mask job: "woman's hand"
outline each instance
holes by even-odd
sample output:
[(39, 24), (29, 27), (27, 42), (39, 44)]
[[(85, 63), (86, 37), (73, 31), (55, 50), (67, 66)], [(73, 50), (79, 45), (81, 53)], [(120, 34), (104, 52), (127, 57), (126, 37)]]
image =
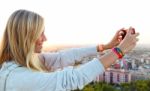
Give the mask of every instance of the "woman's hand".
[(114, 47), (119, 45), (122, 40), (122, 36), (121, 32), (125, 30), (126, 29), (122, 28), (118, 30), (110, 42), (105, 45), (105, 46), (106, 49), (110, 49)]
[(120, 43), (118, 46), (123, 52), (124, 54), (130, 51), (131, 50), (135, 47), (138, 40), (137, 35), (138, 37), (139, 33), (133, 33), (134, 29), (135, 28), (130, 27), (127, 32), (126, 36), (125, 37)]
[[(116, 34), (110, 43), (111, 47), (116, 46), (114, 45), (120, 44), (116, 47), (119, 48), (120, 48), (123, 53), (124, 54), (128, 52), (134, 48), (138, 40), (137, 35), (138, 37), (139, 33), (134, 33), (133, 30), (134, 32), (134, 28), (130, 27), (127, 31), (125, 37), (121, 39), (124, 39), (118, 42), (117, 43), (118, 40), (119, 32), (118, 30)], [(119, 59), (117, 55), (119, 54), (116, 55), (116, 51), (115, 53), (112, 48), (112, 51), (110, 51), (104, 55), (100, 57), (100, 60), (103, 65), (105, 69), (109, 67), (117, 61), (115, 60), (118, 60)], [(122, 30), (121, 28), (120, 30)]]

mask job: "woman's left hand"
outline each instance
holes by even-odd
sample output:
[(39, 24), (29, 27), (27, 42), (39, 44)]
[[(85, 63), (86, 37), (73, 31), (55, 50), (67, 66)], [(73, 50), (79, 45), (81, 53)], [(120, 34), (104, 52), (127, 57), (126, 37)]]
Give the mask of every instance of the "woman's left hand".
[(107, 49), (110, 49), (118, 45), (118, 43), (119, 45), (122, 39), (122, 36), (120, 32), (126, 29), (122, 28), (120, 29), (119, 29), (109, 43), (108, 43), (104, 46), (107, 46)]

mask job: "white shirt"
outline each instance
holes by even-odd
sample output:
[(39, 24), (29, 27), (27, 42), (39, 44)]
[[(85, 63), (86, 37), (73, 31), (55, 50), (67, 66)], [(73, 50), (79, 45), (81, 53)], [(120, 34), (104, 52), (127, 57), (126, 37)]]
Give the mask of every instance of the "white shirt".
[(101, 74), (104, 72), (104, 68), (99, 59), (95, 58), (92, 60), (86, 63), (75, 68), (73, 66), (69, 66), (67, 65), (74, 64), (78, 59), (91, 55), (96, 54), (96, 48), (94, 47), (90, 47), (92, 48), (77, 48), (65, 51), (63, 51), (55, 53), (50, 53), (42, 54), (45, 60), (44, 60), (47, 67), (51, 67), (50, 66), (55, 69), (56, 69), (62, 66), (68, 66), (63, 69), (48, 73), (39, 72), (35, 72), (25, 67), (22, 67), (20, 66), (14, 62), (5, 62), (0, 70), (0, 91), (68, 91), (76, 89), (81, 89), (86, 85), (95, 79), (97, 75)]

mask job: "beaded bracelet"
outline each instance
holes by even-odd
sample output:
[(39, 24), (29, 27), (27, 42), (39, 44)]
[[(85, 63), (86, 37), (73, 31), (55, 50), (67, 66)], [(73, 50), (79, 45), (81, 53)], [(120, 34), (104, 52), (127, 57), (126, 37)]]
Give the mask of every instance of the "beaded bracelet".
[(113, 50), (112, 51), (116, 54), (119, 59), (121, 59), (124, 55), (120, 48), (116, 47), (115, 47), (111, 49)]

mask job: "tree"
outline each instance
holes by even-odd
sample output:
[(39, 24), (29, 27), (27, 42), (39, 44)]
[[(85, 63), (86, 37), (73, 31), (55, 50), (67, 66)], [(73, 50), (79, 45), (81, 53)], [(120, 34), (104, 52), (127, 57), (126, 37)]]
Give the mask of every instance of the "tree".
[(105, 84), (103, 86), (103, 90), (101, 91), (115, 91), (115, 87), (114, 89), (111, 85)]
[(131, 87), (130, 83), (121, 83), (122, 91), (131, 91)]
[(136, 90), (139, 91), (149, 91), (149, 86), (148, 88), (147, 84), (145, 80), (138, 80), (135, 82), (136, 86)]

